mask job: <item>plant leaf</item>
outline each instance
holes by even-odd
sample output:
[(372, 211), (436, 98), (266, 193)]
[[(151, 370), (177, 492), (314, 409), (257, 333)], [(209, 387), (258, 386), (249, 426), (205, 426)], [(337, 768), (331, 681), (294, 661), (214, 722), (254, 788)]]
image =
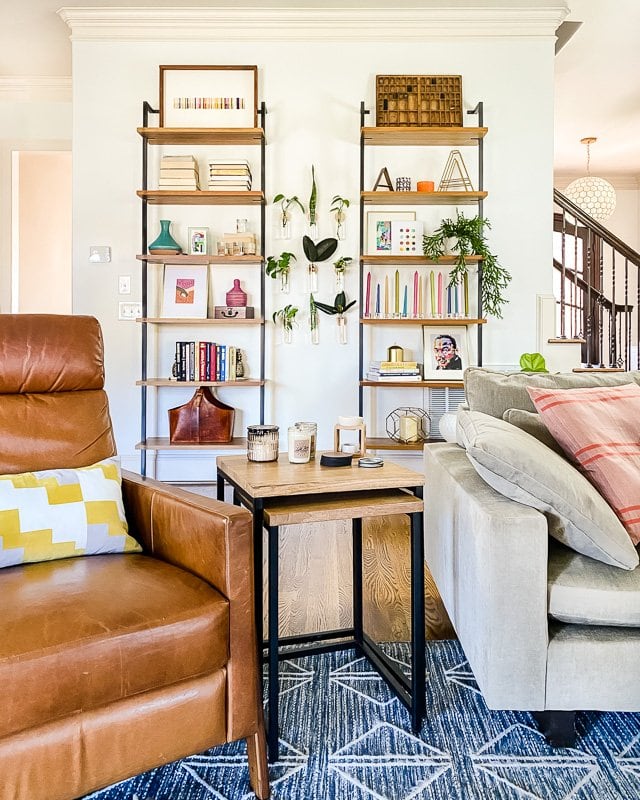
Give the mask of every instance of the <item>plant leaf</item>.
[(522, 372), (541, 372), (545, 373), (548, 372), (544, 357), (539, 353), (525, 353), (521, 355), (519, 362)]
[(338, 240), (334, 238), (329, 238), (319, 241), (315, 246), (317, 256), (316, 261), (324, 261), (333, 255), (337, 249), (338, 245)]
[(318, 256), (318, 252), (315, 244), (309, 236), (305, 235), (303, 237), (303, 250), (305, 255), (310, 262), (315, 262), (319, 260)]
[(279, 201), (284, 199), (284, 194), (280, 193), (274, 197), (273, 202), (275, 203)]
[(334, 315), (338, 313), (335, 307), (318, 301), (314, 301), (317, 308), (325, 313), (330, 315)]

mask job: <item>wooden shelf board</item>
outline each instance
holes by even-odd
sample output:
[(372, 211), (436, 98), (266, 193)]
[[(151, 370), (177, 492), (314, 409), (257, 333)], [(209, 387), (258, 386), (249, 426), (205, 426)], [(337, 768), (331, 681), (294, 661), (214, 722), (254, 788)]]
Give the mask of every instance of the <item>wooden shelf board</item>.
[(379, 127), (365, 127), (361, 128), (361, 134), (366, 145), (395, 146), (399, 145), (434, 146), (476, 146), (481, 139), (488, 133), (488, 127), (451, 127), (401, 126), (381, 126)]
[(204, 444), (196, 443), (171, 443), (168, 437), (149, 437), (143, 442), (136, 443), (136, 450), (167, 450), (171, 449), (186, 450), (229, 450), (246, 449), (246, 438), (240, 437), (234, 437), (231, 443), (208, 443)]
[(555, 337), (547, 339), (548, 343), (557, 344), (586, 344), (586, 340), (578, 337), (574, 338), (568, 337)]
[(400, 381), (378, 381), (360, 380), (359, 385), (365, 387), (387, 387), (426, 388), (463, 388), (464, 384), (462, 380), (415, 381), (404, 382)]
[(394, 440), (388, 437), (366, 437), (366, 446), (367, 450), (397, 450), (420, 451), (423, 449), (425, 443), (429, 442), (429, 439), (422, 441), (410, 443), (402, 443)]
[(165, 318), (159, 317), (153, 318), (147, 317), (145, 318), (137, 318), (135, 322), (151, 324), (159, 324), (187, 326), (222, 325), (250, 325), (259, 326), (263, 324), (264, 318), (236, 318), (216, 319), (208, 318), (204, 319), (200, 318)]
[(373, 205), (463, 205), (474, 204), (488, 196), (487, 191), (428, 192), (383, 191), (366, 191), (361, 193), (362, 204)]
[(455, 326), (478, 325), (484, 324), (488, 321), (483, 318), (462, 318), (456, 317), (434, 318), (370, 318), (360, 318), (361, 324), (368, 325), (412, 325), (435, 326)]
[(180, 381), (161, 378), (151, 378), (146, 380), (139, 380), (135, 382), (137, 386), (175, 387), (196, 387), (200, 386), (223, 387), (256, 387), (264, 385), (265, 381), (257, 380), (225, 381)]
[(138, 190), (136, 194), (150, 204), (155, 205), (169, 204), (174, 205), (255, 205), (264, 203), (264, 194), (260, 191), (237, 191), (233, 192), (219, 191), (193, 190), (180, 191), (164, 190)]
[(210, 264), (228, 264), (232, 265), (245, 264), (261, 264), (263, 259), (261, 255), (222, 256), (208, 255), (189, 255), (185, 254), (171, 255), (150, 254), (139, 254), (136, 256), (137, 260), (160, 264), (189, 264), (193, 265)]
[(572, 371), (575, 373), (594, 373), (622, 373), (626, 371), (624, 368), (617, 368), (595, 367), (587, 367), (583, 368), (574, 368)]
[(136, 130), (150, 145), (166, 145), (173, 144), (177, 145), (192, 144), (260, 144), (265, 136), (262, 128), (177, 128), (140, 127)]
[[(361, 260), (362, 264), (368, 266), (390, 266), (397, 265), (401, 266), (426, 265), (447, 266), (455, 264), (457, 256), (453, 255), (444, 255), (437, 261), (428, 258), (424, 256), (381, 255), (362, 255)], [(475, 263), (481, 261), (481, 256), (473, 254), (464, 257), (468, 263)]]

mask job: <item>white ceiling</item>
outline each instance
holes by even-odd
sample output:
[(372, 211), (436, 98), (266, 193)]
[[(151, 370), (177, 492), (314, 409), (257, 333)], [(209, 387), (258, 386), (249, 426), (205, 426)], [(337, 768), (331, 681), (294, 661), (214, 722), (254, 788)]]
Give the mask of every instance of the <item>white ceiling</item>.
[[(583, 21), (582, 25), (556, 57), (555, 132), (555, 170), (562, 174), (585, 173), (586, 150), (579, 140), (586, 136), (597, 136), (599, 141), (591, 147), (591, 170), (593, 174), (640, 176), (640, 48), (637, 43), (640, 32), (640, 2), (636, 0), (568, 0), (571, 11), (567, 19)], [(68, 28), (56, 13), (62, 0), (0, 0), (0, 6), (6, 6), (0, 33), (0, 76), (67, 76), (71, 74), (71, 50)], [(110, 7), (207, 7), (212, 5), (211, 0), (120, 0), (83, 0), (81, 6)], [(242, 0), (242, 6), (297, 7), (318, 6), (317, 0)], [(369, 6), (372, 0), (345, 0), (340, 6)], [(444, 5), (472, 5), (470, 1), (446, 0)], [(239, 5), (233, 0), (216, 0), (216, 5)], [(419, 0), (403, 0), (402, 6), (420, 5)], [(321, 6), (332, 6), (334, 2), (320, 2)], [(523, 109), (523, 113), (535, 113), (530, 109)], [(527, 97), (523, 92), (523, 106)]]

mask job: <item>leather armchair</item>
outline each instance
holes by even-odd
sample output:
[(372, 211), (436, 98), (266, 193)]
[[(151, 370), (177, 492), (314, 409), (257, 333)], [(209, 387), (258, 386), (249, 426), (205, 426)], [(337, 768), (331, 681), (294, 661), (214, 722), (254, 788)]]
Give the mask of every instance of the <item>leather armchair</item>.
[[(70, 800), (152, 768), (234, 739), (247, 739), (251, 787), (261, 800), (269, 796), (263, 713), (258, 688), (258, 654), (254, 613), (251, 515), (239, 508), (124, 472), (123, 493), (130, 533), (142, 544), (143, 553), (79, 557), (0, 569), (0, 800)], [(55, 468), (86, 466), (116, 453), (104, 386), (103, 345), (99, 324), (92, 317), (41, 315), (0, 315), (0, 474)]]

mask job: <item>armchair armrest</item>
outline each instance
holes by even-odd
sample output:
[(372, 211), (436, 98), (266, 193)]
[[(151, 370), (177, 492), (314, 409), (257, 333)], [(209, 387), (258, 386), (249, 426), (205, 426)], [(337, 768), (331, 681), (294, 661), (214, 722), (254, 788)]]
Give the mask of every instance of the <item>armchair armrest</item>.
[[(214, 587), (228, 599), (230, 616), (228, 677), (227, 728), (229, 738), (244, 738), (255, 732), (257, 726), (255, 697), (250, 694), (258, 691), (257, 648), (254, 599), (252, 518), (250, 513), (242, 508), (192, 493), (123, 470), (123, 498), (131, 535), (139, 541), (146, 553), (193, 573)], [(244, 706), (243, 712), (239, 714), (238, 705)]]

